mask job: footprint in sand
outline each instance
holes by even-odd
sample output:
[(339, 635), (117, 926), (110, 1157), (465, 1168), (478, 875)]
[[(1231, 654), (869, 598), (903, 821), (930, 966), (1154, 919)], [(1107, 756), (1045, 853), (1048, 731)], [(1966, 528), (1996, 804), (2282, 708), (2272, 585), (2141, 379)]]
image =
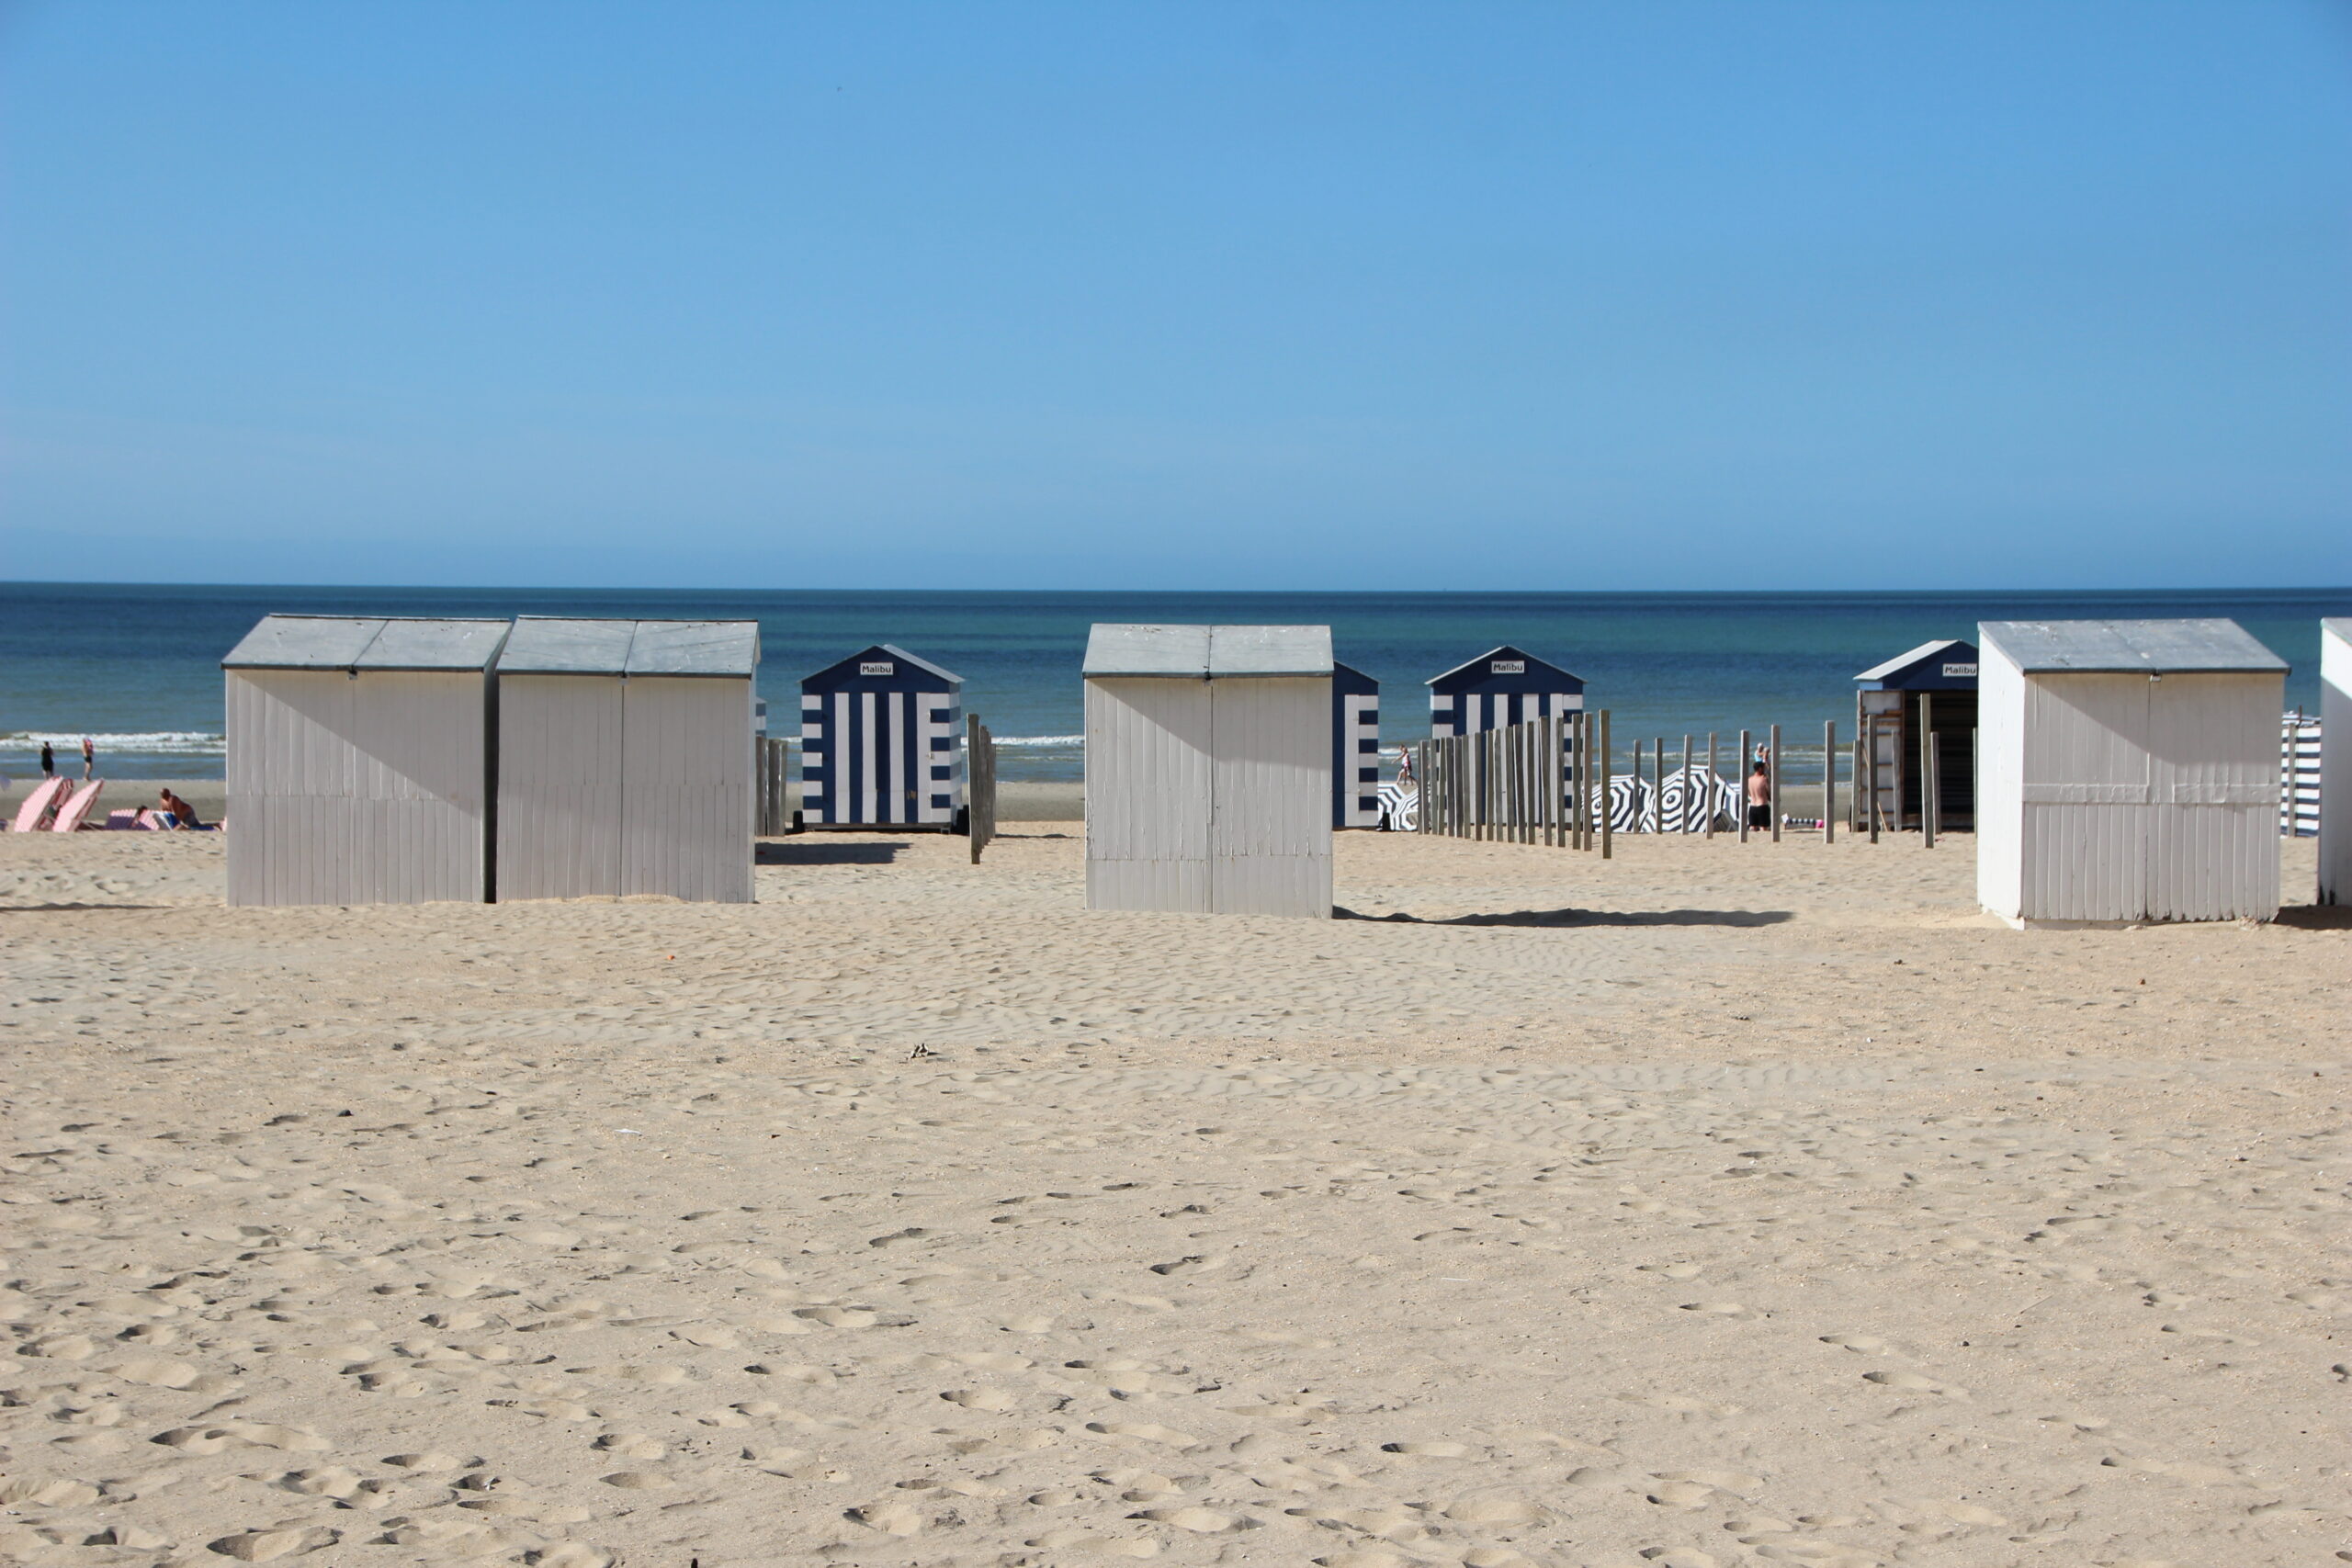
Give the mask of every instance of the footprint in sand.
[(1956, 1385), (1944, 1383), (1922, 1374), (1905, 1371), (1880, 1370), (1863, 1373), (1864, 1380), (1898, 1392), (1924, 1393), (1963, 1399), (1967, 1397), (1967, 1391)]

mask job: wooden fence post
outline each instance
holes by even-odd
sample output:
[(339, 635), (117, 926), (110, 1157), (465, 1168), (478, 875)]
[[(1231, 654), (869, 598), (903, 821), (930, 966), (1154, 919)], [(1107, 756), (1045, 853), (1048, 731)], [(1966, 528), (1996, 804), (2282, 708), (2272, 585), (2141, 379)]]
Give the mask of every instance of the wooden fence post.
[(1748, 841), (1749, 835), (1748, 782), (1751, 748), (1751, 731), (1744, 728), (1739, 733), (1739, 759), (1736, 770), (1738, 791), (1738, 838), (1742, 845)]
[(1717, 786), (1719, 761), (1716, 732), (1708, 732), (1706, 796), (1703, 804), (1705, 812), (1703, 836), (1711, 840), (1715, 832), (1714, 790)]
[(1823, 828), (1825, 843), (1834, 843), (1836, 817), (1836, 773), (1837, 754), (1835, 720), (1825, 721), (1824, 740), (1824, 786)]
[(1934, 783), (1934, 744), (1932, 724), (1932, 693), (1922, 692), (1919, 695), (1918, 708), (1920, 729), (1919, 760), (1920, 791), (1920, 826), (1923, 847), (1934, 848), (1935, 835), (1932, 793)]
[(1774, 724), (1770, 727), (1768, 791), (1771, 805), (1770, 812), (1772, 840), (1777, 843), (1781, 840), (1781, 823), (1785, 814), (1781, 808), (1781, 726)]
[(1611, 857), (1612, 814), (1611, 810), (1611, 777), (1612, 762), (1610, 753), (1611, 733), (1610, 710), (1602, 709), (1600, 714), (1597, 752), (1600, 854), (1604, 860)]

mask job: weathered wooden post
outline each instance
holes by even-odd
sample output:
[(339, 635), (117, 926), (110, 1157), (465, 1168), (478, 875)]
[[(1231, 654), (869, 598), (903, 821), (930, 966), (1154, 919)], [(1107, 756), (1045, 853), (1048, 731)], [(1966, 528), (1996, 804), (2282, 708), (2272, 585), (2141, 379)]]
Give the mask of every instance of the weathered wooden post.
[(1750, 817), (1747, 785), (1751, 748), (1751, 731), (1744, 728), (1739, 733), (1739, 761), (1736, 770), (1739, 805), (1738, 809), (1738, 840), (1744, 845), (1748, 840)]
[(1836, 810), (1836, 773), (1837, 751), (1835, 720), (1825, 721), (1824, 740), (1824, 786), (1823, 828), (1825, 843), (1834, 843)]
[(1709, 732), (1707, 750), (1707, 779), (1704, 809), (1705, 816), (1703, 836), (1711, 840), (1715, 833), (1714, 791), (1717, 786), (1719, 762), (1716, 732)]
[(1934, 746), (1932, 724), (1932, 693), (1921, 692), (1918, 702), (1920, 733), (1919, 754), (1920, 800), (1920, 825), (1923, 847), (1933, 848), (1935, 841), (1935, 825), (1932, 796), (1934, 782)]
[(1611, 734), (1610, 710), (1604, 708), (1600, 712), (1598, 740), (1596, 750), (1598, 773), (1598, 804), (1600, 853), (1604, 860), (1611, 857), (1612, 814), (1611, 810), (1611, 759), (1610, 754)]
[(1777, 723), (1769, 727), (1769, 757), (1768, 793), (1770, 802), (1770, 815), (1772, 840), (1777, 843), (1781, 840), (1781, 823), (1785, 814), (1781, 808), (1781, 728)]

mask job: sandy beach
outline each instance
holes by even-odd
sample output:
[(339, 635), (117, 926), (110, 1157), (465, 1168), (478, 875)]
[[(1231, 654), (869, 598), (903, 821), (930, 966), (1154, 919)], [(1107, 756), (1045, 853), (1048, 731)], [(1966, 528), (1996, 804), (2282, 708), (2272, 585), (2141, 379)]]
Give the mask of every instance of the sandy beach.
[(1342, 835), (1336, 921), (1086, 914), (1078, 824), (1017, 823), (975, 869), (960, 839), (821, 834), (763, 843), (754, 908), (639, 903), (225, 909), (217, 835), (0, 837), (0, 928), (7, 938), (5, 1289), (17, 1356), (0, 1404), (0, 1558), (18, 1562), (1035, 1565), (1110, 1562), (1708, 1568), (1749, 1563), (2230, 1567), (2335, 1562), (2352, 1537), (2352, 1268), (2346, 1251), (2352, 919), (2309, 907), (2310, 843), (2283, 845), (2290, 906), (2276, 925), (2014, 933), (1973, 910), (1972, 843), (1618, 840), (1616, 858), (1397, 835)]

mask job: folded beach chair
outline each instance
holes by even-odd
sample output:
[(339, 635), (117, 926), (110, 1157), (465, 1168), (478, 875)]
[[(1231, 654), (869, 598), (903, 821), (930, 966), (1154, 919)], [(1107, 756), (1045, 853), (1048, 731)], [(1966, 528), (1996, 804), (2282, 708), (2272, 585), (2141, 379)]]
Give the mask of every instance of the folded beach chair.
[(93, 779), (73, 792), (70, 799), (59, 807), (50, 830), (61, 833), (70, 833), (81, 828), (105, 785), (104, 779)]
[(109, 811), (103, 826), (106, 830), (132, 830), (140, 828), (139, 812), (137, 808), (118, 808)]
[(62, 777), (54, 777), (45, 781), (31, 793), (20, 807), (11, 825), (14, 831), (28, 832), (39, 829), (62, 799), (70, 785), (69, 781)]
[(149, 807), (141, 807), (137, 814), (137, 828), (149, 830), (175, 830), (177, 824), (170, 813)]

